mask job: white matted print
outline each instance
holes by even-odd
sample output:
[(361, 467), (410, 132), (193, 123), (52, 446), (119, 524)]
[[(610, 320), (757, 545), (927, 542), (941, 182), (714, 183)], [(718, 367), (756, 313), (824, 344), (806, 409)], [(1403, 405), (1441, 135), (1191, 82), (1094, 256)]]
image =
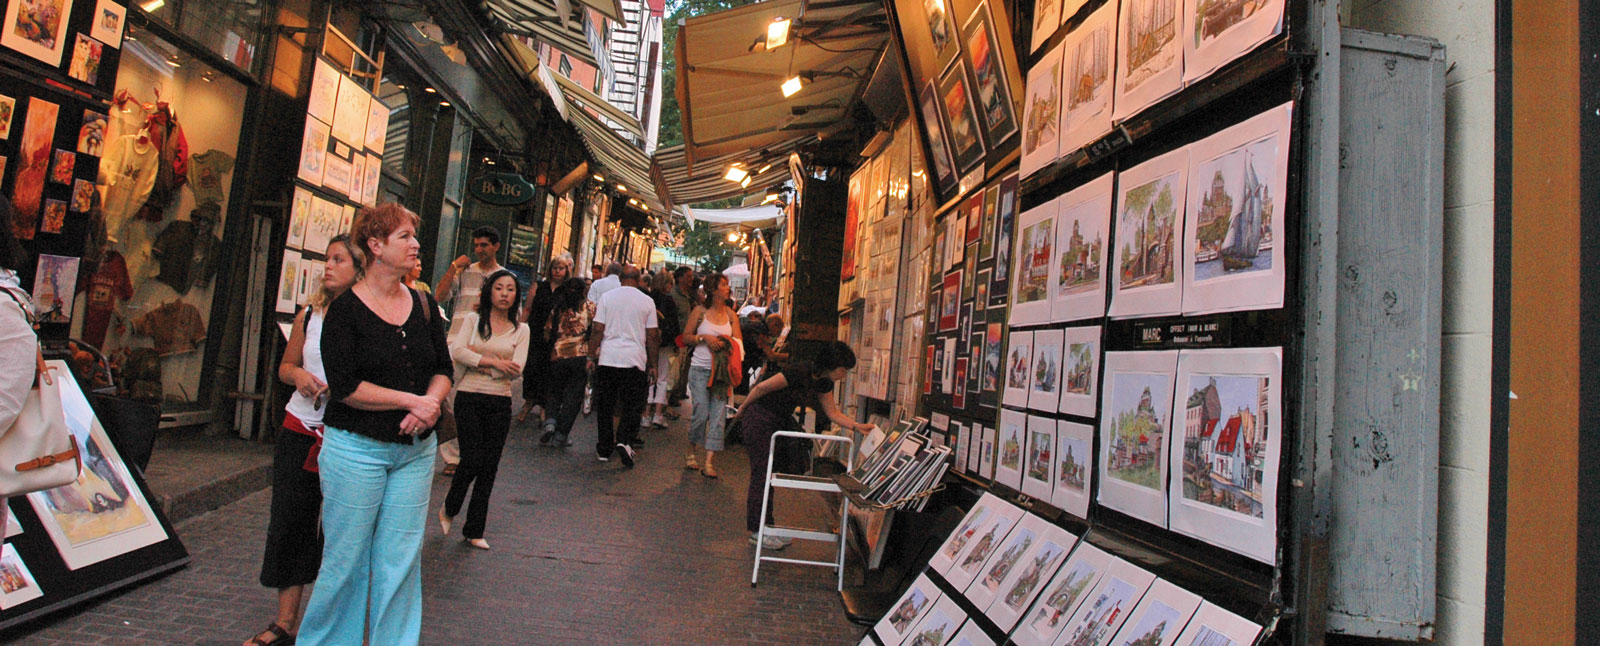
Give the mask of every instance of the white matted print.
[(953, 598), (943, 596), (933, 606), (909, 632), (904, 644), (918, 646), (944, 646), (951, 642), (960, 626), (967, 621), (967, 615)]
[(1156, 579), (1116, 635), (1109, 643), (1113, 646), (1171, 646), (1184, 625), (1202, 603), (1201, 597), (1162, 579)]
[(9, 505), (5, 505), (6, 522), (4, 538), (8, 538), (24, 533), (14, 512), (10, 509)]
[(325, 167), (329, 135), (329, 126), (312, 116), (308, 116), (305, 123), (301, 150), (297, 172), (297, 177), (313, 185), (321, 186)]
[(1196, 81), (1280, 33), (1283, 23), (1285, 0), (1184, 0), (1184, 78), (1186, 83)]
[(997, 433), (996, 427), (979, 427), (982, 431), (981, 453), (978, 468), (980, 477), (987, 479), (992, 479), (994, 473)]
[(987, 608), (1001, 589), (1001, 585), (1021, 561), (1022, 556), (1030, 551), (1040, 539), (1047, 528), (1051, 526), (1049, 522), (1033, 514), (1026, 514), (1005, 538), (989, 560), (980, 568), (978, 576), (964, 589), (963, 595), (979, 609)]
[(1087, 542), (1079, 542), (1066, 561), (1044, 587), (1035, 604), (1022, 618), (1021, 623), (1010, 638), (1021, 646), (1050, 646), (1076, 611), (1081, 602), (1093, 588), (1112, 563), (1113, 557)]
[(1285, 269), (1283, 242), (1292, 103), (1286, 103), (1224, 130), (1190, 146), (1190, 170), (1184, 242), (1184, 313), (1191, 314), (1281, 307), (1284, 301)]
[[(1063, 0), (1038, 0), (1034, 7), (1034, 23), (1032, 27), (1031, 48), (1034, 52), (1053, 35), (1062, 22), (1061, 7)], [(1030, 79), (1029, 86), (1033, 85)]]
[(1170, 469), (1169, 516), (1171, 529), (1271, 565), (1276, 559), (1278, 470), (1282, 448), (1281, 377), (1281, 347), (1266, 348), (1183, 351), (1179, 358), (1172, 419), (1185, 419), (1185, 424), (1174, 429)]
[(1180, 148), (1122, 172), (1118, 178), (1117, 200), (1114, 215), (1116, 244), (1112, 283), (1113, 294), (1109, 314), (1112, 318), (1123, 318), (1177, 314), (1182, 310), (1183, 256), (1180, 250), (1185, 215), (1188, 148)]
[(1067, 193), (1059, 200), (1060, 210), (1057, 220), (1057, 239), (1058, 258), (1056, 279), (1052, 283), (1052, 322), (1067, 322), (1104, 316), (1107, 278), (1105, 269), (1108, 258), (1109, 227), (1114, 199), (1114, 174), (1107, 173)]
[(985, 562), (987, 562), (1025, 513), (1013, 507), (1009, 509), (997, 508), (991, 515), (990, 519), (980, 524), (976, 536), (958, 555), (953, 565), (945, 575), (946, 580), (956, 589), (961, 590), (969, 586), (978, 576)]
[(1093, 427), (1075, 422), (1058, 421), (1056, 436), (1056, 460), (1055, 477), (1050, 501), (1052, 505), (1078, 518), (1086, 518), (1093, 479), (1092, 453)]
[(0, 609), (9, 609), (42, 596), (38, 583), (18, 553), (14, 544), (7, 543), (0, 550)]
[(387, 127), (391, 112), (391, 108), (382, 100), (376, 97), (372, 97), (369, 104), (367, 117), (365, 122), (364, 141), (365, 149), (380, 156), (384, 150), (387, 134)]
[(376, 206), (379, 186), (381, 176), (382, 158), (377, 154), (368, 154), (365, 169), (365, 177), (363, 181), (363, 195), (360, 201), (363, 205)]
[[(97, 419), (74, 379), (60, 379), (63, 405), (68, 410), (68, 426), (74, 426), (74, 420), (87, 419), (87, 436), (82, 438), (82, 470), (74, 483), (46, 491), (28, 494), (29, 501), (68, 569), (75, 570), (166, 540), (168, 536)], [(70, 374), (63, 362), (46, 362), (59, 369), (58, 374)]]
[(1060, 154), (1064, 156), (1110, 132), (1112, 124), (1114, 79), (1113, 70), (1115, 59), (1117, 2), (1107, 2), (1068, 34), (1063, 43), (1063, 62), (1064, 76), (1062, 94)]
[(1028, 551), (1024, 552), (1000, 586), (997, 595), (983, 612), (1004, 631), (1010, 632), (1067, 557), (1078, 540), (1077, 536), (1063, 529), (1046, 523), (1040, 536)]
[(891, 608), (890, 612), (875, 625), (873, 630), (884, 644), (901, 644), (920, 619), (931, 610), (933, 605), (942, 595), (939, 588), (923, 573)]
[[(1059, 45), (1047, 53), (1028, 72), (1025, 85), (1026, 93), (1024, 109), (1022, 149), (1020, 172), (1025, 178), (1057, 158), (1060, 131), (1061, 85), (1063, 57), (1063, 47)], [(1037, 6), (1042, 7), (1051, 4), (1049, 0), (1041, 0)]]
[(986, 491), (963, 519), (956, 529), (929, 561), (929, 568), (944, 575), (955, 562), (957, 558), (995, 514), (1020, 513), (1014, 506)]
[(1004, 370), (1004, 390), (1003, 403), (1008, 406), (1027, 407), (1031, 380), (1033, 332), (1011, 331), (1009, 339)]
[(1026, 437), (1027, 414), (1005, 408), (1001, 413), (997, 444), (997, 456), (995, 478), (996, 482), (1015, 490), (1021, 491), (1022, 469)]
[(301, 256), (301, 252), (288, 248), (284, 253), (280, 271), (275, 309), (277, 313), (293, 314), (296, 310), (296, 304)]
[(1153, 352), (1110, 352), (1105, 355), (1105, 384), (1103, 388), (1098, 450), (1100, 478), (1098, 500), (1103, 505), (1161, 527), (1166, 527), (1166, 481), (1172, 421), (1173, 389), (1178, 360), (1178, 351)]
[(90, 36), (112, 48), (120, 48), (124, 32), (126, 8), (113, 0), (97, 0), (94, 14), (91, 20)]
[(326, 123), (333, 120), (339, 85), (339, 80), (342, 76), (330, 63), (319, 57), (314, 60), (314, 67), (307, 112), (312, 116)]
[(304, 187), (296, 186), (293, 190), (289, 222), (287, 226), (286, 245), (291, 248), (302, 249), (305, 243), (305, 236), (312, 206), (312, 193)]
[(1203, 602), (1174, 642), (1174, 646), (1248, 646), (1254, 643), (1261, 631), (1261, 626), (1211, 603)]
[(1054, 251), (1055, 218), (1059, 207), (1058, 200), (1050, 200), (1022, 214), (1017, 221), (1017, 245), (1014, 254), (1012, 304), (1009, 321), (1012, 326), (1041, 324), (1049, 321), (1051, 312), (1050, 295), (1055, 274)]
[(1021, 490), (1024, 494), (1043, 501), (1050, 501), (1055, 476), (1056, 428), (1056, 420), (1029, 414), (1026, 432), (1027, 442)]
[(338, 140), (358, 149), (364, 146), (371, 95), (358, 83), (349, 77), (340, 74), (336, 102), (333, 119), (331, 123), (333, 137)]
[(1181, 35), (1183, 31), (1181, 21), (1183, 0), (1123, 0), (1118, 24), (1116, 89), (1114, 119), (1122, 121), (1182, 89), (1184, 85)]
[(1154, 575), (1125, 561), (1113, 557), (1105, 572), (1088, 595), (1082, 600), (1072, 618), (1067, 624), (1057, 642), (1083, 646), (1109, 646), (1112, 637), (1125, 622), (1130, 612), (1138, 603), (1155, 579)]
[(1059, 412), (1089, 417), (1095, 416), (1098, 396), (1101, 326), (1066, 328), (1063, 332), (1063, 358)]
[(1059, 405), (1059, 392), (1063, 354), (1062, 341), (1063, 335), (1061, 330), (1039, 330), (1033, 334), (1033, 362), (1029, 391), (1028, 408), (1044, 412), (1056, 412)]
[(970, 620), (961, 627), (948, 646), (995, 646), (995, 642), (986, 634), (976, 621)]
[(0, 33), (0, 44), (41, 61), (51, 66), (59, 66), (67, 39), (66, 35), (74, 4), (73, 0), (15, 0), (8, 3)]

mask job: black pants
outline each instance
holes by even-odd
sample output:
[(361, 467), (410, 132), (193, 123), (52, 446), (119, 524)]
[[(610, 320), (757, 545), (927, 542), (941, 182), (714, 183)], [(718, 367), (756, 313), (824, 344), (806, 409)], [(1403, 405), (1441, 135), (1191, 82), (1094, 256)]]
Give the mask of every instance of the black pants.
[[(764, 408), (752, 406), (746, 409), (740, 419), (740, 426), (749, 458), (749, 481), (747, 491), (747, 531), (757, 532), (760, 527), (762, 499), (766, 488), (768, 458), (773, 433), (784, 429), (783, 421)], [(766, 516), (769, 525), (774, 523), (775, 498), (769, 500)]]
[(551, 416), (549, 409), (556, 401), (552, 396), (552, 383), (553, 375), (551, 369), (553, 365), (549, 358), (551, 354), (552, 345), (535, 341), (530, 342), (529, 350), (523, 373), (523, 395), (526, 403), (530, 405), (538, 405), (544, 408), (547, 417)]
[[(597, 454), (609, 456), (618, 443), (631, 443), (637, 439), (643, 412), (645, 408), (648, 392), (648, 379), (646, 371), (639, 369), (601, 366), (596, 368), (592, 397), (598, 431), (596, 448)], [(614, 422), (613, 415), (620, 416), (620, 422)]]
[(315, 581), (320, 566), (323, 542), (319, 521), (322, 499), (319, 474), (305, 470), (304, 465), (316, 438), (285, 429), (277, 434), (275, 442), (270, 516), (259, 583), (267, 587), (282, 588), (309, 584)]
[(563, 438), (569, 435), (574, 424), (581, 411), (585, 388), (588, 380), (587, 360), (584, 356), (557, 360), (551, 363), (548, 380), (550, 389), (548, 394), (550, 405), (546, 415), (556, 420), (556, 432)]
[(462, 531), (465, 538), (483, 538), (489, 502), (511, 422), (511, 399), (507, 397), (468, 392), (457, 392), (455, 400), (455, 414), (460, 444), (461, 459), (445, 501), (445, 514), (452, 517), (458, 514), (470, 488), (472, 496)]

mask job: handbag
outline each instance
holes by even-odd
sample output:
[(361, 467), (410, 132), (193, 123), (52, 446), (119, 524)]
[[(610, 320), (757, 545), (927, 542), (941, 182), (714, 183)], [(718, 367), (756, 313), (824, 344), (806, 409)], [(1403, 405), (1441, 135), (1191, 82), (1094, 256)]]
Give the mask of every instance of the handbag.
[[(45, 374), (53, 368), (45, 366), (41, 352), (37, 357), (35, 384), (26, 397), (21, 410), (9, 429), (0, 434), (0, 498), (12, 497), (69, 485), (77, 479), (81, 468), (81, 456), (78, 444), (66, 423), (59, 385)], [(10, 290), (1, 290), (12, 298), (26, 315), (28, 311)], [(71, 378), (69, 374), (55, 378)]]

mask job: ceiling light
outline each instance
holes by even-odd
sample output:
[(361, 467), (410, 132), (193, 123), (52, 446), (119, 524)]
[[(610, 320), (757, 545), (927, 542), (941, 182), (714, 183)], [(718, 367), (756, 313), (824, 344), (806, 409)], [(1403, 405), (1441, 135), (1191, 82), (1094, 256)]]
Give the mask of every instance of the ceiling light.
[(440, 106), (443, 107), (450, 107), (451, 105), (452, 104), (448, 101), (440, 101)]
[(766, 42), (766, 48), (769, 50), (785, 45), (788, 39), (791, 21), (780, 16), (775, 18), (767, 27)]
[(396, 87), (399, 90), (406, 90), (407, 86), (403, 84), (397, 84)]
[(165, 3), (165, 0), (150, 0), (140, 5), (141, 9), (146, 12), (153, 12), (163, 7)]
[(627, 190), (626, 186), (620, 183), (616, 185), (616, 187), (619, 192), (626, 192)]
[(736, 230), (728, 234), (726, 239), (730, 243), (737, 243), (739, 239), (739, 234)]
[(436, 89), (432, 87), (427, 87), (423, 89), (427, 93), (437, 93)]
[(742, 182), (748, 179), (749, 174), (747, 170), (740, 165), (735, 164), (729, 166), (725, 175), (726, 180), (734, 182)]
[(788, 98), (799, 92), (802, 86), (802, 82), (800, 76), (794, 76), (783, 82), (780, 87), (784, 97)]
[(600, 174), (597, 173), (592, 175), (592, 178), (597, 181), (603, 182), (606, 179)]
[(774, 202), (779, 198), (778, 194), (774, 192), (775, 193), (767, 193), (764, 197), (762, 204), (766, 204)]
[(756, 171), (757, 175), (765, 173), (772, 168), (773, 164), (769, 162)]
[(748, 188), (752, 180), (752, 176), (747, 175), (743, 180), (739, 182), (742, 189), (743, 188)]

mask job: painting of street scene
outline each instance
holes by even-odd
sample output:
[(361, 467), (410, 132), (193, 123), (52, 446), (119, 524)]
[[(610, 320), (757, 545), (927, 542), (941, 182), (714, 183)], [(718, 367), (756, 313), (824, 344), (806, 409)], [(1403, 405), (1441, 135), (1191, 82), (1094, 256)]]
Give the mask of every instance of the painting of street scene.
[(1109, 88), (1112, 27), (1110, 23), (1103, 23), (1084, 34), (1078, 39), (1070, 52), (1070, 69), (1066, 78), (1067, 94), (1067, 122), (1072, 123), (1078, 120), (1083, 114), (1097, 111), (1103, 107)]
[(1058, 133), (1060, 102), (1060, 86), (1056, 81), (1060, 78), (1062, 59), (1057, 55), (1047, 55), (1029, 74), (1026, 85), (1028, 92), (1025, 114), (1023, 145), (1023, 155), (1030, 155), (1035, 151), (1047, 147), (1053, 150)]
[(959, 569), (970, 572), (973, 568), (984, 563), (993, 552), (998, 541), (1002, 539), (1004, 535), (998, 536), (1003, 528), (1009, 530), (1011, 524), (1009, 519), (1001, 517), (996, 520), (979, 539), (965, 559), (958, 565)]
[[(1032, 388), (1034, 392), (1045, 393), (1055, 393), (1058, 379), (1061, 361), (1061, 348), (1059, 343), (1053, 342), (1039, 345), (1034, 350), (1035, 360)], [(1044, 333), (1040, 332), (1041, 338)]]
[(91, 435), (84, 445), (82, 472), (74, 483), (40, 493), (51, 516), (71, 545), (75, 547), (147, 525), (151, 520), (147, 513), (131, 495), (130, 485), (122, 479), (116, 467), (107, 458), (99, 437)]
[(942, 646), (948, 637), (954, 633), (957, 627), (956, 622), (940, 610), (935, 609), (920, 623), (910, 639), (906, 642), (908, 646)]
[(911, 623), (929, 603), (929, 599), (920, 587), (914, 586), (891, 615), (889, 616), (889, 620), (896, 633), (903, 633), (910, 627)]
[(1266, 456), (1270, 437), (1267, 414), (1270, 383), (1268, 378), (1253, 376), (1196, 375), (1190, 379), (1191, 390), (1187, 393), (1183, 455), (1183, 498), (1259, 519), (1263, 517), (1263, 481)]
[(1109, 641), (1111, 634), (1135, 603), (1133, 597), (1137, 590), (1131, 584), (1111, 576), (1098, 588), (1094, 597), (1085, 601), (1086, 607), (1080, 609), (1075, 617), (1075, 623), (1066, 630), (1064, 640), (1057, 642), (1065, 646), (1099, 646)]
[(1025, 389), (1029, 386), (1028, 377), (1028, 372), (1030, 365), (1031, 346), (1023, 344), (1013, 344), (1010, 349), (1007, 372), (1007, 388), (1020, 389)]
[(1196, 232), (1194, 274), (1196, 282), (1228, 275), (1268, 270), (1272, 268), (1274, 249), (1272, 230), (1273, 211), (1272, 178), (1279, 140), (1275, 134), (1226, 153), (1201, 165), (1197, 177), (1211, 179), (1210, 187), (1203, 195), (1196, 214)]
[(1126, 31), (1123, 35), (1126, 44), (1127, 58), (1126, 89), (1131, 90), (1163, 71), (1178, 64), (1181, 51), (1177, 35), (1180, 0), (1131, 0), (1122, 6), (1128, 12), (1125, 19)]
[(1110, 411), (1106, 411), (1109, 423), (1107, 470), (1110, 477), (1135, 485), (1160, 490), (1162, 481), (1161, 457), (1170, 420), (1170, 399), (1171, 377), (1167, 375), (1143, 373), (1121, 373), (1114, 378)]
[(1017, 425), (1004, 424), (1002, 428), (1002, 436), (999, 461), (1000, 468), (1016, 471), (1021, 469), (1022, 438), (1020, 429)]
[(992, 592), (996, 591), (1023, 554), (1030, 548), (1037, 537), (1036, 532), (1024, 524), (1015, 530), (1010, 540), (980, 582), (982, 586)]
[(1056, 578), (1056, 585), (1048, 591), (1032, 615), (1028, 628), (1039, 635), (1053, 636), (1059, 626), (1100, 573), (1099, 567), (1089, 559), (1080, 559), (1069, 564), (1066, 572)]
[(1053, 248), (1053, 219), (1045, 219), (1024, 228), (1020, 240), (1019, 256), (1020, 268), (1018, 279), (1018, 305), (1046, 300), (1048, 296), (1048, 274)]
[(1199, 47), (1222, 36), (1227, 30), (1249, 18), (1268, 5), (1283, 0), (1199, 0), (1195, 9), (1194, 22), (1194, 46)]
[(982, 390), (988, 392), (998, 391), (1001, 368), (1003, 337), (1003, 324), (999, 322), (989, 322), (987, 326), (984, 347), (982, 382)]
[(1180, 199), (1174, 189), (1175, 184), (1181, 177), (1175, 172), (1127, 190), (1122, 201), (1122, 209), (1118, 219), (1120, 288), (1124, 289), (1174, 283), (1174, 233), (1178, 218)]
[(1098, 358), (1097, 347), (1097, 341), (1068, 343), (1067, 364), (1065, 379), (1065, 391), (1070, 394), (1087, 396), (1091, 394), (1093, 383), (1094, 364)]
[(986, 506), (979, 506), (971, 515), (967, 522), (963, 524), (947, 543), (943, 551), (943, 557), (947, 559), (954, 559), (960, 552), (968, 544), (983, 522), (990, 514), (990, 509)]
[(1183, 626), (1184, 616), (1176, 609), (1158, 600), (1152, 599), (1146, 608), (1140, 621), (1129, 631), (1124, 631), (1132, 636), (1113, 646), (1168, 646)]
[(1047, 539), (1040, 548), (1026, 564), (1020, 576), (1002, 598), (1003, 602), (1014, 611), (1020, 612), (1036, 588), (1042, 583), (1042, 579), (1046, 572), (1050, 571), (1057, 561), (1065, 555), (1065, 547)]
[(1059, 459), (1058, 484), (1079, 494), (1086, 494), (1087, 478), (1091, 467), (1089, 442), (1089, 438), (1075, 438), (1064, 432), (1059, 434)]
[(1026, 476), (1034, 480), (1048, 483), (1050, 478), (1050, 469), (1054, 444), (1053, 437), (1048, 433), (1030, 432), (1029, 458), (1027, 466)]
[[(1061, 248), (1058, 294), (1068, 295), (1092, 291), (1100, 285), (1103, 249), (1104, 203), (1098, 200), (1089, 200), (1068, 211), (1063, 217), (1071, 222), (1071, 233), (1066, 235)], [(1102, 223), (1088, 232), (1084, 230), (1084, 223)]]

